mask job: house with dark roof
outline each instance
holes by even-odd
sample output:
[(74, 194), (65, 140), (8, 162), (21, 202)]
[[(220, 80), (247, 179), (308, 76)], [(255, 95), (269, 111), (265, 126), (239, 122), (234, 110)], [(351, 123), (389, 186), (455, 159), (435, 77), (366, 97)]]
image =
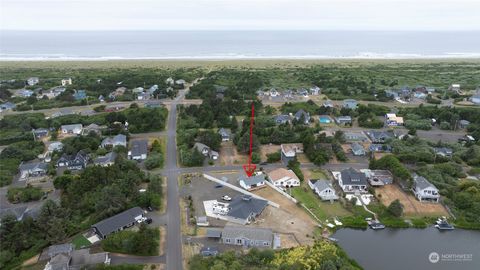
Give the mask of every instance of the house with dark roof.
[(33, 129), (32, 132), (36, 139), (38, 139), (48, 136), (49, 130), (45, 128), (36, 128), (38, 129)]
[(241, 187), (247, 190), (252, 190), (260, 188), (265, 187), (266, 183), (265, 182), (265, 175), (261, 174), (257, 174), (259, 175), (254, 175), (250, 177), (246, 176), (247, 175), (242, 175), (238, 178), (239, 184)]
[(103, 140), (102, 141), (100, 146), (104, 148), (107, 147), (123, 146), (126, 147), (127, 145), (127, 138), (126, 136), (122, 134), (119, 134), (112, 137), (108, 137)]
[(310, 120), (310, 113), (305, 111), (306, 110), (301, 109), (295, 113), (294, 118), (297, 122), (302, 121), (303, 124), (309, 124)]
[(110, 152), (103, 156), (100, 156), (94, 159), (93, 163), (96, 165), (104, 167), (107, 167), (112, 165), (115, 164), (116, 156), (117, 158), (117, 153), (115, 152)]
[(134, 160), (144, 160), (147, 158), (148, 152), (148, 141), (146, 140), (135, 140), (131, 142), (130, 150), (128, 152), (128, 158)]
[(327, 200), (329, 201), (338, 200), (338, 196), (336, 194), (335, 190), (329, 180), (318, 179), (320, 180), (309, 180), (308, 183), (309, 187), (322, 199), (320, 200)]
[(342, 170), (338, 176), (337, 175), (339, 184), (343, 191), (347, 193), (362, 192), (367, 192), (367, 188), (368, 184), (365, 174), (356, 170), (352, 168)]
[(103, 220), (91, 226), (100, 239), (104, 239), (113, 233), (118, 232), (130, 227), (134, 226), (135, 224), (143, 222), (145, 220), (144, 215), (144, 211), (139, 207), (134, 207), (127, 210), (116, 215)]
[(363, 156), (367, 153), (366, 152), (364, 148), (361, 144), (355, 142), (351, 144), (351, 150), (353, 155), (356, 156)]
[(274, 116), (274, 120), (277, 125), (279, 125), (289, 123), (291, 122), (291, 116), (287, 114), (281, 114), (283, 115), (278, 115)]
[(414, 175), (412, 191), (417, 199), (422, 202), (433, 202), (438, 203), (440, 197), (439, 190), (425, 178), (421, 176), (415, 175)]
[(227, 221), (235, 223), (244, 225), (249, 223), (255, 220), (255, 218), (259, 216), (267, 206), (268, 202), (265, 200), (255, 198), (249, 195), (240, 195), (233, 198), (229, 203), (224, 205), (226, 210), (223, 215)]
[(236, 245), (246, 247), (259, 247), (270, 248), (274, 247), (274, 234), (271, 229), (263, 228), (250, 227), (240, 226), (236, 226), (226, 225), (222, 231), (221, 243), (229, 245)]
[(33, 162), (23, 163), (23, 162), (19, 165), (20, 179), (21, 180), (25, 180), (31, 177), (38, 177), (46, 175), (46, 174), (48, 170), (48, 164), (44, 162)]
[(372, 142), (373, 143), (378, 144), (382, 144), (386, 142), (387, 140), (392, 139), (395, 137), (394, 132), (390, 130), (386, 131), (382, 131), (372, 130), (371, 131), (367, 131), (365, 132)]
[(230, 130), (224, 128), (220, 128), (218, 132), (220, 135), (222, 139), (222, 141), (230, 141), (231, 138), (231, 134)]
[(57, 161), (56, 166), (59, 168), (66, 168), (70, 170), (80, 170), (84, 169), (87, 165), (89, 160), (89, 156), (88, 155), (84, 150), (80, 150), (74, 155), (67, 155), (65, 152)]

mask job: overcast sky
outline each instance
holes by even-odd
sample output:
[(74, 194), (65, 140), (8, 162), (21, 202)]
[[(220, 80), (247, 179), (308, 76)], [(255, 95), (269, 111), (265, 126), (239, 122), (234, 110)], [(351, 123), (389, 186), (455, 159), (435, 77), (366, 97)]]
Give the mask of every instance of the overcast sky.
[(480, 30), (480, 0), (315, 0), (111, 0), (0, 0), (0, 29), (43, 30), (195, 30), (203, 29), (240, 30), (297, 30), (301, 29), (308, 30)]

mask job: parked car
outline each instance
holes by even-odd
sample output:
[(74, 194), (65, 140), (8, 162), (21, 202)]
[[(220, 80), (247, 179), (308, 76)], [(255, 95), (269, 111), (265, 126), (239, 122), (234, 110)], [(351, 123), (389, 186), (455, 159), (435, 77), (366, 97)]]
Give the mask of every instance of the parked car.
[(223, 201), (224, 200), (227, 201), (231, 201), (232, 199), (232, 198), (226, 195), (225, 195), (221, 197)]
[(151, 224), (153, 222), (152, 218), (147, 218), (145, 222), (148, 224)]
[(221, 188), (224, 186), (220, 184), (218, 184), (214, 186), (216, 187), (214, 188)]

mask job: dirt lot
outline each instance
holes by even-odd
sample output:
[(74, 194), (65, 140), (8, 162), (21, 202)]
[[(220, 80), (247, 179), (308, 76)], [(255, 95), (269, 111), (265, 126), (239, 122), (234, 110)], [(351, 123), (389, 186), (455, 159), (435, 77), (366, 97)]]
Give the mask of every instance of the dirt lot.
[(376, 192), (377, 198), (380, 193), (381, 195), (380, 200), (383, 204), (388, 206), (391, 202), (397, 199), (404, 205), (404, 214), (407, 216), (449, 216), (446, 210), (441, 204), (431, 203), (422, 203), (415, 199), (415, 197), (402, 191), (400, 187), (396, 185), (387, 185), (382, 187), (376, 188)]
[(220, 163), (223, 165), (227, 165), (242, 164), (247, 162), (247, 156), (238, 153), (236, 148), (232, 141), (228, 141), (230, 142), (222, 142), (220, 152)]
[(260, 150), (261, 159), (262, 161), (266, 161), (267, 160), (267, 156), (265, 155), (272, 153), (279, 152), (280, 150), (280, 145), (268, 144), (270, 145), (261, 145)]
[[(316, 225), (315, 221), (305, 212), (300, 209), (296, 204), (269, 187), (252, 192), (267, 199), (279, 204), (281, 208), (275, 208), (269, 205), (252, 225), (253, 226), (270, 228), (275, 232), (286, 234), (291, 234), (293, 239), (299, 242), (299, 244), (312, 244), (314, 240), (310, 237), (307, 237), (307, 234), (312, 235)], [(290, 244), (294, 243), (296, 241), (288, 240)]]

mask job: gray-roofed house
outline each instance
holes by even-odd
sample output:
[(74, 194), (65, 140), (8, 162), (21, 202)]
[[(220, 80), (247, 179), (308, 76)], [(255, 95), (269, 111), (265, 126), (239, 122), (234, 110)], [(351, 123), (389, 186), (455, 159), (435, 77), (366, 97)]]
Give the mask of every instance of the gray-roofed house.
[(49, 152), (57, 151), (61, 151), (63, 148), (63, 144), (62, 142), (54, 141), (55, 142), (51, 142), (48, 146), (48, 148), (47, 148)]
[(82, 124), (73, 124), (69, 125), (62, 125), (61, 128), (61, 132), (64, 134), (75, 134), (79, 135), (82, 134), (83, 128)]
[(241, 187), (247, 190), (252, 190), (257, 189), (263, 187), (265, 187), (266, 183), (265, 182), (265, 175), (261, 174), (260, 174), (249, 177), (245, 176), (247, 175), (242, 175), (238, 178), (239, 184)]
[(1, 104), (0, 105), (0, 112), (8, 110), (11, 110), (16, 108), (16, 105), (14, 103), (10, 102), (6, 102)]
[(335, 118), (335, 122), (339, 125), (342, 125), (343, 126), (352, 124), (352, 118), (349, 116), (340, 116)]
[(354, 156), (363, 156), (367, 153), (366, 152), (364, 148), (361, 144), (355, 142), (351, 144), (351, 150)]
[(117, 153), (115, 152), (110, 152), (103, 156), (100, 156), (94, 159), (93, 163), (96, 165), (102, 166), (103, 167), (107, 167), (112, 165), (115, 164), (116, 156), (117, 158)]
[(211, 256), (215, 256), (218, 255), (219, 251), (218, 247), (215, 247), (205, 246), (200, 249), (200, 254), (205, 257)]
[(91, 253), (89, 248), (87, 249), (82, 249), (73, 251), (70, 257), (69, 269), (72, 270), (90, 269), (92, 266), (104, 264), (109, 266), (110, 262), (109, 252)]
[(218, 132), (221, 135), (222, 141), (230, 141), (231, 134), (230, 130), (224, 128), (220, 128)]
[(353, 109), (353, 110), (357, 108), (358, 102), (356, 100), (352, 99), (345, 99), (343, 102), (343, 106), (344, 108)]
[(274, 118), (274, 120), (277, 125), (289, 123), (291, 122), (291, 116), (287, 114), (282, 114), (284, 115), (276, 115)]
[(386, 141), (395, 137), (394, 132), (390, 130), (386, 131), (382, 131), (370, 130), (372, 131), (367, 131), (365, 132), (372, 142), (377, 144), (380, 143), (385, 143)]
[(87, 165), (89, 160), (89, 156), (88, 155), (84, 150), (80, 150), (76, 155), (67, 155), (65, 152), (57, 161), (56, 166), (60, 168), (64, 168), (65, 167), (70, 170), (80, 170), (84, 169)]
[(459, 128), (463, 129), (467, 128), (470, 124), (471, 123), (467, 120), (460, 120), (459, 123)]
[(237, 245), (247, 247), (259, 247), (272, 248), (274, 240), (274, 234), (271, 229), (263, 228), (244, 227), (227, 225), (224, 228), (222, 232), (222, 237), (221, 239), (222, 243), (230, 245)]
[(196, 142), (193, 147), (202, 154), (207, 157), (207, 156), (212, 159), (215, 160), (217, 160), (219, 156), (218, 152), (213, 150), (208, 146), (202, 143), (198, 142)]
[(109, 235), (113, 233), (118, 232), (130, 227), (143, 220), (144, 216), (143, 210), (139, 207), (134, 207), (127, 210), (109, 218), (103, 220), (91, 226), (100, 239), (105, 239)]
[(327, 200), (331, 201), (339, 199), (338, 198), (332, 185), (329, 180), (318, 179), (320, 180), (310, 180), (309, 179), (308, 184), (317, 195), (323, 200)]
[(89, 133), (93, 132), (97, 134), (100, 135), (103, 128), (104, 130), (105, 126), (100, 126), (94, 123), (91, 124), (83, 128), (83, 134), (86, 135), (91, 134)]
[(63, 254), (59, 254), (50, 259), (50, 260), (45, 266), (44, 270), (69, 270), (69, 268), (70, 256), (62, 253)]
[(368, 183), (365, 174), (361, 172), (357, 171), (352, 168), (341, 170), (338, 180), (340, 186), (344, 192), (352, 193), (353, 192), (366, 192), (367, 190)]
[(434, 151), (437, 156), (440, 156), (446, 158), (451, 158), (453, 154), (453, 150), (451, 148), (443, 147), (437, 147), (433, 149), (435, 150)]
[(57, 255), (62, 254), (70, 255), (74, 249), (74, 248), (73, 244), (69, 243), (64, 243), (66, 244), (62, 244), (52, 245), (47, 248), (43, 250), (39, 258), (39, 261), (42, 261), (51, 259)]
[(36, 128), (38, 129), (33, 129), (32, 132), (36, 139), (38, 139), (48, 136), (49, 131), (47, 130), (49, 129), (43, 128)]
[(249, 195), (240, 195), (233, 198), (231, 202), (228, 205), (228, 211), (225, 217), (228, 221), (239, 224), (248, 224), (253, 221), (261, 214), (266, 207), (268, 203), (266, 200), (258, 199), (253, 197)]
[(25, 206), (16, 206), (9, 208), (4, 209), (0, 209), (0, 226), (1, 224), (1, 220), (8, 216), (12, 216), (16, 218), (17, 221), (21, 221), (24, 218), (27, 211), (27, 206), (23, 205)]
[(108, 252), (90, 253), (90, 249), (82, 249), (78, 250), (74, 250), (69, 252), (60, 253), (52, 257), (49, 261), (45, 266), (44, 270), (74, 270), (89, 269), (97, 265), (103, 264), (108, 265), (110, 264), (110, 258)]
[(144, 160), (147, 158), (148, 150), (148, 141), (146, 140), (136, 140), (131, 142), (131, 146), (129, 151), (128, 152), (128, 158), (134, 160)]
[(126, 147), (127, 145), (127, 140), (126, 136), (122, 134), (119, 134), (112, 137), (108, 137), (104, 139), (101, 143), (101, 147), (106, 148), (104, 147), (109, 147), (122, 146)]
[(325, 100), (327, 101), (323, 102), (322, 106), (326, 108), (333, 108), (334, 106), (333, 102), (330, 100)]
[(31, 177), (38, 177), (46, 175), (48, 168), (48, 164), (43, 162), (32, 162), (24, 163), (22, 162), (19, 166), (20, 176), (20, 180), (25, 180)]
[(26, 81), (26, 83), (30, 86), (31, 86), (35, 85), (39, 83), (39, 77), (29, 77)]
[(414, 192), (415, 196), (419, 201), (424, 202), (435, 202), (435, 203), (439, 202), (440, 195), (438, 189), (426, 179), (425, 178), (421, 176), (415, 175), (413, 180), (414, 182), (412, 190)]
[(303, 124), (309, 124), (310, 120), (310, 113), (305, 111), (306, 110), (301, 109), (295, 113), (294, 117), (296, 121), (300, 121), (303, 120)]

